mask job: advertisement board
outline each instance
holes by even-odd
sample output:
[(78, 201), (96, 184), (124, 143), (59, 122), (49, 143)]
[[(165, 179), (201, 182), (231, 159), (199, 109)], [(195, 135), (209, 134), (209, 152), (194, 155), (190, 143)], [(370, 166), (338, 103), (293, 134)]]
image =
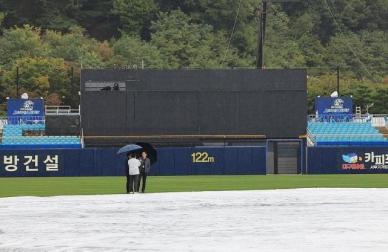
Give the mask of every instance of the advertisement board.
[(351, 97), (316, 97), (315, 104), (316, 114), (317, 118), (325, 120), (344, 120), (352, 118), (353, 108), (353, 103)]
[(43, 99), (11, 99), (13, 98), (7, 100), (7, 115), (9, 124), (28, 123), (36, 123), (44, 119), (45, 114), (44, 101)]
[[(0, 150), (0, 177), (26, 177), (69, 176), (124, 176), (126, 167), (126, 157), (121, 155), (116, 155), (118, 148), (87, 148), (83, 149), (20, 150)], [(236, 174), (266, 174), (266, 156), (265, 147), (260, 147), (252, 146), (250, 147), (165, 147), (157, 149), (157, 162), (152, 165), (151, 170), (151, 175), (217, 175)]]
[(308, 173), (351, 173), (388, 173), (388, 147), (310, 147), (308, 150)]

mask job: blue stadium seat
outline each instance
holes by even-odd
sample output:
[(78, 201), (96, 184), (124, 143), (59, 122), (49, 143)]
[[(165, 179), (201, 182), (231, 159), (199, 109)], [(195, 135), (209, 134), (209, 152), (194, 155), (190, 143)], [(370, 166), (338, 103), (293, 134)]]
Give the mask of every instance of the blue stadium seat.
[(65, 148), (68, 147), (81, 147), (81, 142), (80, 137), (76, 136), (23, 136), (23, 131), (45, 131), (45, 124), (8, 124), (3, 126), (3, 131), (2, 142), (0, 147), (18, 146), (30, 146), (34, 147), (41, 146), (60, 146)]
[(338, 144), (343, 145), (349, 144), (353, 145), (357, 143), (361, 145), (365, 145), (370, 144), (375, 145), (377, 144), (388, 145), (388, 140), (369, 122), (308, 122), (308, 130), (312, 137), (314, 141), (317, 145), (336, 145)]

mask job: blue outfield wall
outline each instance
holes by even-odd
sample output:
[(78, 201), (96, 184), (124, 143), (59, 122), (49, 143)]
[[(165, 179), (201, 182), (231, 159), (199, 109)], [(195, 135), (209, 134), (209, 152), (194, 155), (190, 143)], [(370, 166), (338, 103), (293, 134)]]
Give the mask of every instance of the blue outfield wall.
[(366, 147), (307, 147), (307, 169), (306, 173), (311, 174), (350, 174), (383, 173), (388, 173), (388, 147), (364, 146)]
[[(19, 150), (0, 150), (0, 177), (53, 176), (121, 176), (125, 175), (125, 157), (116, 155), (117, 148), (88, 148), (82, 149)], [(266, 151), (265, 147), (247, 147), (167, 147), (158, 149), (158, 161), (152, 166), (151, 175), (212, 175), (235, 174), (266, 174)]]

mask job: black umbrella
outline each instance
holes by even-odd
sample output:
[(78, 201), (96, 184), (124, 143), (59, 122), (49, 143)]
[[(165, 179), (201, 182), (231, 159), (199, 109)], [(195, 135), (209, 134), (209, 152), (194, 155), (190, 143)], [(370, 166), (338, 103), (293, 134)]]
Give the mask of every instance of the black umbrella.
[(143, 150), (147, 153), (148, 157), (150, 160), (151, 164), (155, 163), (157, 160), (157, 152), (155, 148), (150, 144), (148, 143), (144, 143), (140, 142), (135, 144), (138, 145), (142, 147), (142, 151)]

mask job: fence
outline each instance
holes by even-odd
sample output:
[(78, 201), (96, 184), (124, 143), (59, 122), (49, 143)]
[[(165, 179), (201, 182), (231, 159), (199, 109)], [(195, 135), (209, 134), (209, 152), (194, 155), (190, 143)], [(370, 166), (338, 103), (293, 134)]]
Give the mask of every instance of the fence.
[[(388, 121), (388, 114), (354, 114), (350, 117), (352, 118), (346, 117), (344, 117), (342, 121), (345, 122), (357, 122), (359, 123), (370, 122), (373, 124), (378, 124), (375, 126), (381, 127), (385, 127), (386, 125), (386, 121)], [(320, 116), (318, 119), (315, 114), (311, 114), (307, 116), (308, 123), (309, 122), (330, 122), (331, 120), (330, 116), (324, 117)], [(342, 120), (336, 120), (336, 122), (340, 122)]]
[(354, 174), (377, 173), (388, 173), (388, 147), (376, 147), (369, 146), (365, 147), (307, 147), (307, 162), (306, 173), (311, 174)]
[[(29, 176), (124, 176), (126, 157), (116, 155), (117, 148), (87, 148), (76, 150), (67, 149), (37, 150), (0, 150), (0, 176), (16, 176), (20, 177)], [(247, 174), (266, 174), (266, 156), (265, 147), (166, 147), (158, 149), (158, 161), (152, 166), (151, 175), (206, 175)]]
[(75, 109), (72, 109), (71, 106), (46, 106), (45, 109), (45, 114), (48, 115), (78, 115), (80, 114), (80, 110), (79, 108)]
[(9, 116), (7, 117), (1, 117), (0, 120), (2, 123), (2, 125), (9, 124), (44, 124), (45, 122), (45, 116)]
[[(81, 176), (124, 176), (126, 157), (116, 155), (117, 148), (84, 148), (86, 149), (14, 150), (0, 150), (0, 177), (18, 177)], [(163, 147), (158, 149), (158, 161), (152, 165), (151, 175), (259, 175), (265, 175), (267, 172), (266, 147), (248, 146), (246, 147)], [(305, 174), (365, 174), (388, 173), (388, 147), (328, 147), (307, 147), (307, 155), (306, 166), (303, 161), (303, 170), (298, 172)]]

